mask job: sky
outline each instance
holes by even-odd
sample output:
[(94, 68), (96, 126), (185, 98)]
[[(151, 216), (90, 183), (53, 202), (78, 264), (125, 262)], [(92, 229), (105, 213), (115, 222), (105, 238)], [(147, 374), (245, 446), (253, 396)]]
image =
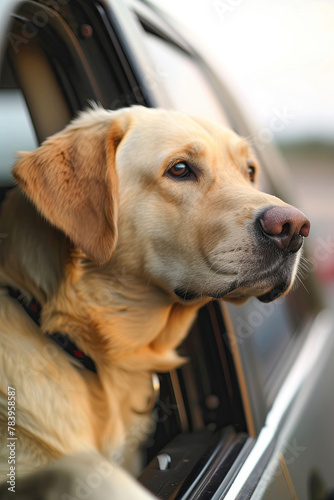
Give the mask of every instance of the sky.
[(276, 132), (277, 136), (282, 139), (298, 136), (324, 138), (334, 141), (334, 0), (196, 0), (155, 0), (155, 2), (180, 20), (215, 58), (221, 71), (227, 73), (259, 124), (267, 125), (272, 117), (279, 114), (285, 117), (286, 126)]

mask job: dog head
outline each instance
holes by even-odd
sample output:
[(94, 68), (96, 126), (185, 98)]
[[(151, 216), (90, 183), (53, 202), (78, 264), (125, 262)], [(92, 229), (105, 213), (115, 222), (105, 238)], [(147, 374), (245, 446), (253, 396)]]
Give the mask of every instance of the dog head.
[(113, 112), (99, 109), (84, 112), (63, 131), (50, 138), (34, 152), (25, 154), (14, 168), (15, 179), (47, 220), (67, 235), (78, 248), (99, 265), (114, 266), (115, 262), (128, 275), (133, 275), (162, 288), (173, 301), (198, 301), (212, 297), (241, 302), (252, 295), (269, 302), (288, 291), (295, 277), (303, 241), (309, 231), (309, 222), (302, 213), (277, 198), (257, 191), (258, 165), (247, 142), (228, 129), (175, 112), (135, 107)]

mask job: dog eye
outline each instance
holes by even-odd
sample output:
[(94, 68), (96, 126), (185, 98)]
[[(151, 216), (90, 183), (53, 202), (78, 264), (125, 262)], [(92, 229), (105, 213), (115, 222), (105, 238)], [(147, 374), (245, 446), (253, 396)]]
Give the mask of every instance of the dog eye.
[(249, 178), (252, 184), (253, 183), (255, 182), (255, 167), (252, 165), (248, 165), (248, 172)]
[(192, 177), (194, 177), (194, 175), (191, 169), (187, 163), (185, 162), (179, 162), (175, 164), (167, 171), (167, 172), (171, 177), (181, 179)]

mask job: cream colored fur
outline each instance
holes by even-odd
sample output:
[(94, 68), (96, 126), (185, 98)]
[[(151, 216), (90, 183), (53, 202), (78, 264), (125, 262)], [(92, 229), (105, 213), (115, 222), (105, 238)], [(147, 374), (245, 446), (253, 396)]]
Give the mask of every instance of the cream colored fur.
[[(151, 427), (148, 417), (138, 414), (146, 408), (151, 394), (151, 372), (167, 371), (182, 363), (175, 350), (187, 333), (199, 307), (215, 296), (225, 295), (227, 300), (240, 302), (271, 289), (274, 281), (260, 275), (256, 256), (250, 252), (250, 228), (256, 212), (270, 205), (285, 205), (281, 200), (260, 192), (249, 181), (247, 162), (258, 168), (248, 144), (230, 130), (173, 112), (134, 107), (114, 112), (98, 109), (85, 112), (63, 131), (46, 141), (35, 153), (24, 153), (14, 169), (14, 175), (19, 185), (8, 196), (1, 209), (0, 232), (9, 235), (0, 243), (0, 282), (2, 286), (0, 312), (0, 415), (2, 420), (0, 471), (4, 480), (8, 471), (6, 440), (7, 385), (16, 387), (17, 476), (36, 470), (65, 456), (93, 451), (112, 460), (130, 441), (140, 444)], [(66, 333), (83, 351), (94, 359), (98, 370), (97, 375), (79, 367), (42, 333), (58, 331)], [(27, 298), (36, 297), (43, 307), (40, 329), (35, 325), (18, 303), (7, 295), (6, 284), (20, 289)], [(195, 167), (197, 178), (183, 181), (171, 177), (167, 171), (178, 161), (186, 161)], [(182, 301), (174, 292), (181, 287), (196, 293), (194, 300)], [(297, 261), (291, 270), (291, 282), (296, 271)]]

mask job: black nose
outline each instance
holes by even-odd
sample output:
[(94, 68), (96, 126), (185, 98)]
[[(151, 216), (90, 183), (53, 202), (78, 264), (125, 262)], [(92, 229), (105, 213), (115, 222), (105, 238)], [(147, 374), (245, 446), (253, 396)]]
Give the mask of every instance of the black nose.
[(310, 222), (302, 212), (293, 207), (286, 207), (274, 206), (267, 209), (258, 216), (257, 221), (260, 226), (262, 233), (268, 238), (273, 241), (280, 250), (291, 252), (297, 252), (301, 247), (303, 242), (303, 238), (308, 236), (310, 229)]

